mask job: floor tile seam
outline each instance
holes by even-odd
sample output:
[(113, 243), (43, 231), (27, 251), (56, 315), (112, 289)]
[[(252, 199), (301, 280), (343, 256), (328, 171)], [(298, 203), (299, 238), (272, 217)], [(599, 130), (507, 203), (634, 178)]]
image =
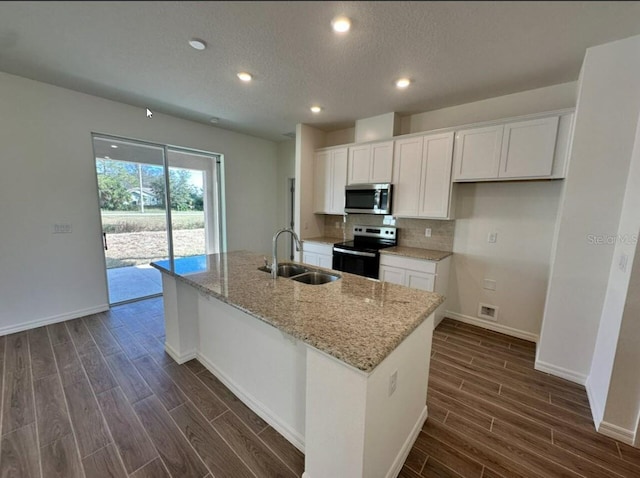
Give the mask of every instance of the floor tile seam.
[(229, 408), (228, 410), (221, 414), (213, 420), (209, 421), (209, 423), (214, 431), (227, 445), (243, 464), (251, 474), (255, 476), (256, 478), (260, 478), (253, 470), (245, 461), (235, 449), (215, 427), (214, 422), (221, 418), (221, 417), (227, 413), (230, 413), (234, 415), (239, 419)]
[[(482, 442), (477, 440), (474, 438), (445, 425), (455, 434), (463, 435), (466, 439), (483, 447), (487, 448), (493, 452), (510, 461), (515, 463), (521, 467), (524, 468), (533, 473), (539, 478), (549, 478), (548, 476), (539, 473), (539, 472), (532, 468), (515, 460)], [(437, 437), (428, 433), (427, 434), (441, 443), (445, 444), (466, 456), (467, 458), (471, 459), (482, 466), (484, 464), (479, 462), (478, 463), (477, 459), (452, 445), (445, 442), (441, 440)], [(480, 448), (477, 445), (476, 448)]]
[[(239, 459), (251, 473), (255, 475), (251, 469), (235, 450), (215, 428), (212, 424), (213, 420), (209, 421), (195, 405), (188, 398), (186, 402), (173, 409), (174, 410), (181, 406), (186, 406), (187, 402), (190, 403), (203, 420), (209, 424), (211, 428), (228, 446), (231, 450)], [(215, 476), (212, 470), (207, 465), (201, 455), (197, 451), (182, 429), (169, 411), (168, 413), (171, 419), (181, 434), (192, 449), (195, 454), (203, 464), (206, 470), (213, 476)], [(216, 419), (228, 412), (225, 412), (220, 415)]]
[[(110, 442), (105, 445), (113, 444), (119, 460), (126, 474), (126, 467), (117, 444), (114, 439), (109, 424), (105, 416), (92, 384), (85, 367), (84, 363), (79, 359), (83, 373), (85, 377), (101, 418), (109, 438)], [(109, 370), (110, 369), (102, 351), (98, 346), (94, 336), (90, 329), (85, 325), (103, 361)], [(80, 356), (75, 343), (71, 337), (71, 343), (78, 357)], [(82, 462), (87, 457), (81, 457)], [(110, 390), (106, 390), (101, 393), (103, 393)], [(78, 450), (80, 452), (79, 447)]]
[(263, 438), (262, 440), (261, 434), (266, 431), (269, 427), (269, 425), (267, 425), (264, 429), (259, 432), (254, 434), (258, 437), (258, 438), (272, 453), (285, 467), (291, 471), (294, 476), (296, 476), (296, 471), (291, 468), (284, 460), (285, 459), (281, 458), (279, 453), (270, 446), (269, 445)]
[[(65, 409), (67, 414), (67, 418), (69, 423), (69, 427), (73, 436), (75, 448), (80, 465), (82, 474), (86, 477), (86, 475), (82, 461), (81, 453), (75, 427), (71, 418), (69, 402), (62, 378), (59, 365), (58, 360), (53, 350), (53, 345), (49, 335), (48, 329), (46, 329), (49, 341), (52, 351), (54, 364), (56, 369), (56, 373), (57, 377), (63, 397)], [(69, 331), (65, 320), (65, 330)], [(45, 478), (42, 473), (42, 469), (41, 470), (41, 476)], [(42, 459), (40, 464), (42, 468)]]

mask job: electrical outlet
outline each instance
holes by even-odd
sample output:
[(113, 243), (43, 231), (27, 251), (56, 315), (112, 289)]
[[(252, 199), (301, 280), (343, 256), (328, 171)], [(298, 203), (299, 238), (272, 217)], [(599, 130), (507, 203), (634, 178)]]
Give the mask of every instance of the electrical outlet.
[(425, 228), (425, 237), (430, 237), (432, 236), (432, 232), (431, 228)]
[(341, 222), (337, 221), (334, 223), (334, 227), (337, 229), (340, 229), (341, 227)]
[(396, 391), (397, 385), (397, 377), (398, 371), (396, 370), (391, 374), (389, 382), (389, 396), (394, 395), (392, 394)]
[(488, 234), (487, 241), (489, 243), (496, 243), (497, 241), (498, 233), (496, 232), (492, 232)]
[(54, 224), (53, 227), (53, 232), (54, 234), (65, 233), (70, 233), (72, 232), (72, 228), (71, 224)]

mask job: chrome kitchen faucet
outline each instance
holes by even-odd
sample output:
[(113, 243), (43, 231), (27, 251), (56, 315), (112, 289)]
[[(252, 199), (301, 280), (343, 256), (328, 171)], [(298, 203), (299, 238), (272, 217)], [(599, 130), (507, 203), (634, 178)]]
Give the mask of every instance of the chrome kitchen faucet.
[(271, 270), (271, 274), (272, 278), (276, 279), (278, 273), (277, 250), (277, 242), (278, 238), (281, 233), (286, 232), (290, 233), (293, 237), (295, 241), (297, 251), (301, 251), (302, 247), (301, 243), (296, 233), (292, 229), (288, 228), (284, 228), (279, 230), (274, 234), (273, 239), (272, 259)]

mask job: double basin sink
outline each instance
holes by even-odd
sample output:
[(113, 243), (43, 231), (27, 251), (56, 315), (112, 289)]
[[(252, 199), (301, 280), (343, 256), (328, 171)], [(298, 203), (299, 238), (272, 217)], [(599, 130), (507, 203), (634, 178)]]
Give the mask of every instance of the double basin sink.
[[(278, 265), (278, 276), (292, 279), (292, 280), (303, 283), (313, 285), (318, 285), (328, 283), (340, 279), (340, 275), (330, 273), (316, 270), (292, 263), (284, 263)], [(261, 271), (271, 273), (271, 269), (268, 265), (257, 268)]]

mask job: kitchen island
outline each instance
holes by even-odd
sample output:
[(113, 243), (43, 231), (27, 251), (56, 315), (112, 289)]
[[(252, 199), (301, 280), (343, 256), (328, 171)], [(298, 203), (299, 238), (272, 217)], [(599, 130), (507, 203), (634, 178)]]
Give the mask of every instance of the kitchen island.
[(195, 357), (225, 384), (246, 404), (305, 454), (305, 477), (391, 477), (397, 475), (427, 415), (426, 398), (433, 318), (432, 313), (444, 299), (439, 295), (343, 273), (341, 279), (323, 285), (309, 285), (285, 278), (272, 279), (268, 273), (258, 270), (263, 261), (261, 255), (248, 252), (232, 252), (153, 263), (163, 274), (167, 352), (180, 364)]

